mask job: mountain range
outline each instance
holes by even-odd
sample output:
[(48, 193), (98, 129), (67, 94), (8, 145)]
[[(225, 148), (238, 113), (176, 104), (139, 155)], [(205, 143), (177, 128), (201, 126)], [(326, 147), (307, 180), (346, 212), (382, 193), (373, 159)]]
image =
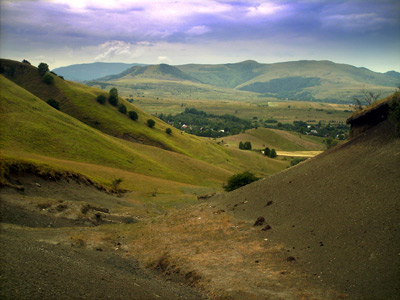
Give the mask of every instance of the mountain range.
[(52, 70), (54, 72), (64, 77), (65, 79), (75, 81), (84, 81), (91, 80), (97, 78), (120, 73), (129, 68), (135, 66), (141, 66), (144, 64), (131, 63), (133, 64), (119, 63), (113, 63), (97, 62), (95, 63), (76, 64), (63, 67), (56, 68)]
[[(336, 102), (351, 102), (354, 97), (361, 97), (364, 91), (371, 91), (385, 96), (392, 93), (399, 83), (400, 73), (393, 71), (382, 73), (375, 72), (365, 68), (325, 61), (310, 61), (306, 60), (268, 64), (264, 64), (249, 60), (238, 63), (213, 65), (207, 64), (192, 64), (173, 66), (165, 64), (140, 66), (140, 65), (131, 66), (119, 73), (111, 74), (91, 80), (86, 84), (102, 86), (123, 86), (135, 92), (144, 91), (152, 93), (156, 96), (165, 96), (179, 90), (186, 91), (199, 90), (203, 98), (207, 99), (209, 93), (229, 94), (233, 96), (238, 93), (244, 98), (249, 97), (265, 97), (279, 99)], [(64, 70), (54, 69), (57, 73), (64, 76)]]

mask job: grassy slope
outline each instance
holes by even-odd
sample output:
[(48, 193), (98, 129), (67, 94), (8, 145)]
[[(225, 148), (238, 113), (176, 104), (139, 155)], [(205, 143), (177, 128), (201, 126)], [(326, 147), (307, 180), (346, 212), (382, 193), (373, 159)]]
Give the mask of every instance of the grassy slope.
[(312, 151), (319, 150), (323, 150), (324, 148), (321, 137), (319, 141), (315, 141), (308, 139), (304, 136), (300, 136), (296, 134), (291, 133), (280, 130), (277, 130), (262, 128), (255, 129), (247, 130), (246, 133), (236, 135), (222, 138), (219, 140), (223, 140), (231, 147), (238, 148), (240, 141), (244, 142), (247, 141), (251, 142), (253, 149), (262, 149), (266, 147), (273, 148), (277, 150), (292, 151), (303, 151), (308, 150)]
[(107, 135), (82, 123), (71, 117), (54, 109), (30, 93), (3, 77), (1, 81), (2, 93), (2, 116), (1, 147), (4, 153), (11, 155), (29, 156), (34, 154), (66, 160), (99, 165), (121, 169), (150, 176), (182, 182), (210, 185), (214, 182), (221, 182), (226, 179), (230, 172), (195, 159), (176, 153), (145, 145), (131, 143)]
[(125, 104), (129, 110), (135, 110), (139, 116), (139, 120), (135, 122), (131, 120), (125, 115), (118, 112), (116, 108), (107, 103), (106, 105), (101, 105), (95, 101), (96, 96), (105, 92), (98, 89), (92, 88), (76, 83), (62, 80), (54, 75), (55, 80), (54, 85), (47, 85), (42, 82), (35, 68), (25, 64), (6, 60), (0, 60), (3, 66), (14, 65), (16, 69), (15, 76), (11, 79), (16, 83), (38, 97), (45, 100), (53, 98), (60, 102), (60, 110), (79, 120), (107, 134), (118, 137), (146, 144), (157, 146), (177, 152), (198, 159), (214, 164), (221, 164), (227, 161), (231, 155), (228, 150), (214, 143), (207, 142), (195, 136), (187, 135), (183, 135), (177, 130), (173, 128), (171, 137), (165, 133), (165, 129), (171, 126), (157, 119), (155, 128), (151, 129), (145, 124), (147, 119), (154, 118), (128, 102), (121, 99), (119, 100)]

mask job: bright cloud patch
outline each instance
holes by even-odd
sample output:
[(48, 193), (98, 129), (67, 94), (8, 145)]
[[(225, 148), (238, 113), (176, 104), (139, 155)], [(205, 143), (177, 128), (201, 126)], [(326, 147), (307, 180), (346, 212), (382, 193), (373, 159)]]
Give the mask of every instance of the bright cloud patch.
[(204, 34), (211, 31), (210, 30), (207, 26), (201, 25), (203, 26), (195, 26), (186, 31), (187, 34), (192, 35), (200, 35)]

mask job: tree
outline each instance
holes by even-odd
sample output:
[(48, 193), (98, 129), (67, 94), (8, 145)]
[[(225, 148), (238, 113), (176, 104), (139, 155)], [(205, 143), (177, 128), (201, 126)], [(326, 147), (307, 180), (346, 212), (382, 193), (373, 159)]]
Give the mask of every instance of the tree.
[(270, 156), (270, 158), (274, 158), (277, 157), (277, 153), (276, 153), (275, 149), (271, 149)]
[(44, 76), (49, 70), (49, 66), (45, 63), (41, 62), (38, 66), (38, 72), (40, 76)]
[(54, 78), (51, 74), (47, 73), (42, 77), (44, 83), (48, 84), (50, 85), (54, 83)]
[(327, 148), (328, 149), (329, 149), (337, 145), (338, 143), (339, 142), (335, 140), (331, 137), (324, 139), (323, 141)]
[(247, 150), (251, 150), (252, 148), (251, 142), (248, 141), (244, 143), (244, 149)]
[(270, 155), (271, 149), (270, 151), (269, 147), (266, 147), (264, 151), (264, 155), (269, 157)]
[(104, 105), (106, 102), (106, 96), (104, 95), (99, 95), (99, 97), (98, 95), (96, 99), (97, 101), (97, 102)]
[(109, 92), (109, 96), (108, 100), (111, 105), (116, 106), (118, 105), (118, 90), (116, 88), (112, 88)]
[(148, 119), (147, 121), (147, 125), (149, 128), (153, 128), (155, 125), (155, 121), (152, 119)]
[(137, 121), (138, 119), (138, 114), (134, 111), (130, 111), (129, 110), (128, 115), (132, 120)]
[(173, 134), (172, 133), (171, 127), (170, 129), (169, 127), (165, 129), (167, 130), (165, 132), (169, 135)]
[(45, 102), (54, 108), (58, 110), (59, 110), (59, 102), (53, 99), (49, 99)]
[(124, 114), (128, 113), (127, 112), (127, 109), (125, 105), (121, 103), (118, 107), (118, 111)]
[(367, 91), (363, 90), (362, 92), (363, 96), (361, 98), (359, 97), (354, 97), (353, 99), (355, 103), (355, 110), (361, 110), (363, 109), (363, 105), (369, 106), (376, 102), (379, 98), (382, 95), (379, 93), (375, 93), (371, 91)]
[(255, 181), (259, 180), (259, 178), (257, 177), (252, 173), (248, 171), (244, 171), (246, 172), (239, 173), (232, 176), (228, 179), (227, 185), (224, 186), (225, 191), (232, 191)]
[(252, 146), (250, 142), (247, 142), (249, 141), (243, 143), (242, 140), (239, 144), (239, 149), (244, 150), (251, 150), (252, 148)]

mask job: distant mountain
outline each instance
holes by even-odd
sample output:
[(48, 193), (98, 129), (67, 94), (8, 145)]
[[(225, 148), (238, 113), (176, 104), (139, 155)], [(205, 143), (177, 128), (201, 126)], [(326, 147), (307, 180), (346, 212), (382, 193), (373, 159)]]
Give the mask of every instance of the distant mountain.
[(395, 71), (389, 71), (384, 74), (395, 78), (397, 79), (400, 79), (400, 73)]
[(201, 81), (189, 75), (182, 71), (178, 68), (167, 64), (159, 64), (161, 65), (139, 66), (135, 66), (128, 69), (119, 74), (115, 75), (105, 76), (96, 80), (106, 81), (122, 79), (152, 79), (174, 81), (190, 81), (198, 83), (201, 83)]
[(76, 64), (64, 67), (56, 68), (52, 71), (62, 76), (67, 80), (80, 81), (86, 81), (91, 80), (102, 77), (123, 72), (125, 70), (134, 66), (143, 66), (143, 64), (131, 63), (133, 64), (117, 63), (111, 63), (95, 62), (97, 63), (80, 64)]
[(326, 61), (298, 61), (268, 64), (263, 64), (250, 60), (238, 63), (214, 65), (198, 64), (192, 64), (173, 66), (163, 64), (159, 65), (139, 66), (132, 67), (119, 74), (107, 76), (87, 84), (96, 86), (119, 85), (132, 88), (136, 92), (145, 91), (157, 96), (180, 95), (196, 92), (199, 97), (207, 99), (242, 97), (246, 99), (246, 96), (296, 100), (338, 102), (352, 102), (353, 97), (362, 95), (363, 91), (371, 91), (385, 96), (390, 94), (398, 84), (397, 72), (392, 71), (385, 74), (374, 72), (363, 67), (359, 68), (354, 66)]

